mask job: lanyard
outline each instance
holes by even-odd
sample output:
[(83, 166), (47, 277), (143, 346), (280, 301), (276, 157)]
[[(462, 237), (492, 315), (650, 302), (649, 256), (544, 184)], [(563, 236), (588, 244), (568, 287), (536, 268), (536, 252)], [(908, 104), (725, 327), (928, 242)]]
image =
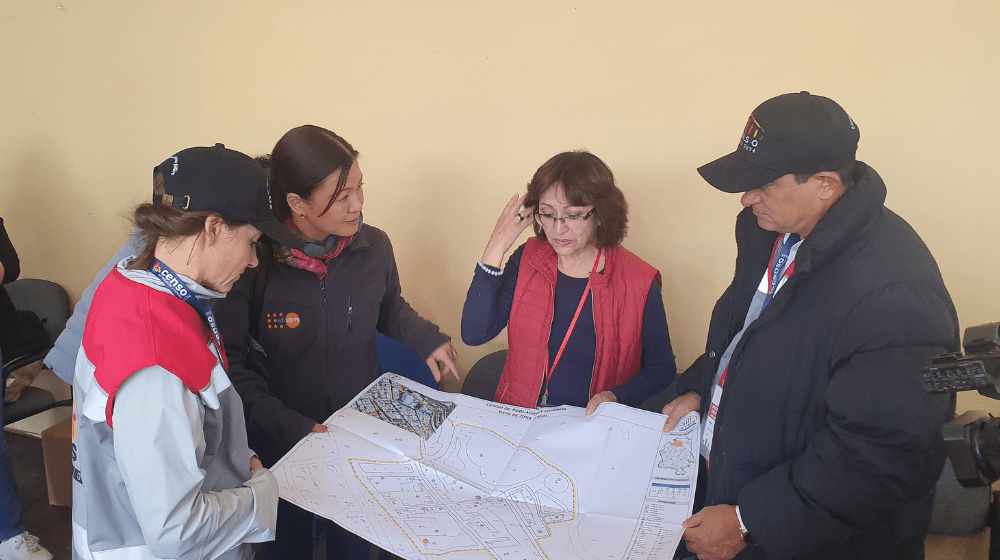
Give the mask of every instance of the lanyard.
[[(588, 282), (586, 286), (573, 318), (569, 326), (554, 360), (552, 364), (544, 374), (545, 386), (545, 390), (541, 402), (542, 406), (548, 405), (548, 394), (549, 382), (554, 371), (557, 366), (577, 321), (591, 289), (591, 282), (588, 275)], [(601, 257), (601, 250), (598, 250), (598, 254), (590, 274), (594, 274), (597, 270), (598, 265)]]
[(794, 260), (790, 262), (791, 250), (800, 239), (800, 235), (792, 233), (785, 236), (780, 236), (776, 239), (771, 259), (765, 274), (767, 281), (766, 292), (758, 288), (751, 302), (743, 328), (730, 343), (720, 361), (718, 376), (713, 384), (712, 399), (703, 427), (701, 446), (701, 453), (707, 463), (711, 451), (717, 417), (732, 355), (735, 348), (752, 322), (758, 318), (780, 286), (782, 279), (789, 277), (794, 270)]
[(171, 290), (173, 294), (193, 307), (206, 321), (211, 331), (220, 354), (224, 353), (221, 337), (213, 312), (202, 303), (188, 288), (181, 278), (159, 259), (155, 259), (148, 270), (159, 278), (161, 282)]
[(783, 277), (790, 276), (794, 269), (794, 262), (789, 265), (789, 257), (792, 247), (798, 242), (800, 238), (798, 234), (793, 233), (786, 236), (782, 244), (782, 236), (776, 239), (769, 268), (771, 272), (768, 279), (768, 289), (762, 306), (765, 308), (777, 290), (780, 282)]

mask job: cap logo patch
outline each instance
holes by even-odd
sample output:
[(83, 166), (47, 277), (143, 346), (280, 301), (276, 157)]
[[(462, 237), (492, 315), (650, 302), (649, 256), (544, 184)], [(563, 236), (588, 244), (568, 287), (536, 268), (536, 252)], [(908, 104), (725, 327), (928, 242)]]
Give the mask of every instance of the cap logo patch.
[(751, 153), (755, 153), (756, 149), (764, 136), (764, 130), (755, 119), (753, 115), (750, 115), (741, 140), (741, 148)]
[(172, 176), (176, 174), (179, 168), (178, 162), (179, 160), (177, 156), (175, 155), (176, 156), (171, 156), (173, 163), (171, 175)]

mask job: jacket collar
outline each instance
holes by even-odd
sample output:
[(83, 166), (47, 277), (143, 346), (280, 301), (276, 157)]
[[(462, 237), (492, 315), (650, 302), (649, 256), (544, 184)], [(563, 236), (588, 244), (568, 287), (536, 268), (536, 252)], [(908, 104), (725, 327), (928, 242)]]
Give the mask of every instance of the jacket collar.
[(368, 248), (370, 245), (368, 236), (370, 235), (369, 228), (370, 227), (363, 223), (361, 227), (347, 247), (346, 250), (351, 252), (362, 249)]
[[(116, 266), (119, 273), (125, 278), (129, 280), (143, 285), (157, 291), (173, 295), (173, 292), (160, 281), (159, 277), (147, 270), (135, 270), (125, 268), (137, 257), (129, 256), (119, 262)], [(177, 273), (177, 275), (185, 284), (190, 291), (200, 300), (215, 299), (225, 298), (226, 294), (204, 287), (185, 275)]]
[[(528, 263), (545, 276), (555, 286), (558, 273), (558, 257), (550, 243), (546, 240), (531, 237), (527, 242), (528, 246), (535, 245), (534, 251), (529, 254)], [(599, 272), (591, 275), (590, 279), (592, 287), (596, 289), (602, 288), (608, 284), (610, 276), (609, 272), (614, 270), (614, 266), (619, 254), (619, 246), (602, 250), (605, 258), (603, 273)]]
[(860, 178), (854, 186), (842, 195), (840, 199), (832, 205), (803, 242), (796, 257), (796, 271), (808, 272), (837, 258), (843, 251), (852, 246), (867, 233), (868, 226), (882, 213), (887, 191), (885, 184), (875, 170), (862, 162), (858, 162)]

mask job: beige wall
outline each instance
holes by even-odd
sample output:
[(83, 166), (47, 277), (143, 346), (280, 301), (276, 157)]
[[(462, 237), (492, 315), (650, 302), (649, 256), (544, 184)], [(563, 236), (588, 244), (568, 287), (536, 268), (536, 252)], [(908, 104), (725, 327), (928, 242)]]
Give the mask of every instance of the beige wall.
[[(150, 194), (151, 167), (181, 147), (219, 142), (250, 153), (265, 153), (285, 130), (307, 122), (340, 132), (361, 151), (366, 187), (365, 221), (387, 230), (394, 242), (406, 296), (418, 310), (458, 338), (461, 307), (472, 272), (502, 207), (545, 159), (562, 150), (587, 147), (611, 165), (633, 209), (627, 246), (664, 272), (664, 298), (679, 365), (687, 367), (702, 347), (711, 307), (733, 274), (732, 228), (739, 197), (717, 192), (702, 181), (694, 168), (735, 148), (749, 111), (769, 96), (805, 89), (837, 99), (862, 128), (859, 158), (871, 163), (889, 183), (888, 206), (909, 220), (936, 254), (965, 326), (1000, 320), (997, 216), (995, 135), (1000, 128), (1000, 75), (999, 4), (995, 0), (871, 2), (867, 0), (666, 2), (531, 1), (479, 2), (441, 1), (140, 2), (116, 0), (6, 0), (0, 4), (0, 213), (21, 256), (24, 275), (56, 279), (78, 295), (126, 236), (125, 212)], [(459, 347), (465, 369), (486, 352), (506, 345), (502, 337), (483, 348)], [(965, 398), (969, 408), (995, 405)]]

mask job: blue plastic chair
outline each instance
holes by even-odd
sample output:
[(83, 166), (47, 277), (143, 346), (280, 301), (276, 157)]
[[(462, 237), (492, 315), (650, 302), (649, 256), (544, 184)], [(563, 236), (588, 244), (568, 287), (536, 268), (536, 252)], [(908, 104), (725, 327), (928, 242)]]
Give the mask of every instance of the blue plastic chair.
[(391, 372), (402, 376), (437, 390), (438, 384), (434, 379), (430, 369), (426, 363), (417, 353), (414, 349), (394, 339), (388, 337), (380, 333), (376, 333), (377, 341), (377, 353), (382, 373)]

